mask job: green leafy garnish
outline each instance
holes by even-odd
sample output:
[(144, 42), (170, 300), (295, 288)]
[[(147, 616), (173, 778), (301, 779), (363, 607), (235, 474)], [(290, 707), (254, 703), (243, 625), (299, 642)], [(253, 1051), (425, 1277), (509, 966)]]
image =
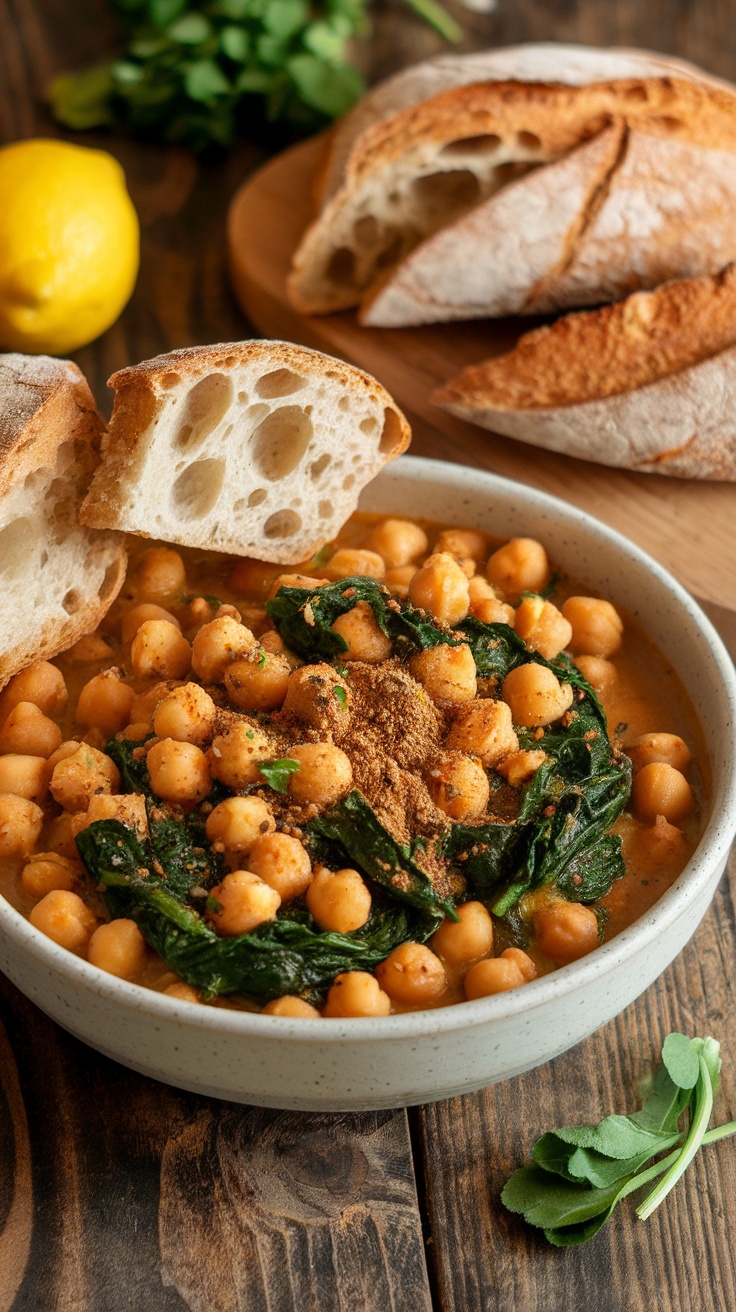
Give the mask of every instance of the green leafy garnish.
[(333, 692), (339, 703), (342, 709), (345, 709), (347, 702), (347, 693), (345, 688), (340, 685), (334, 685)]
[[(528, 1224), (541, 1228), (550, 1244), (561, 1247), (582, 1243), (593, 1237), (609, 1217), (618, 1202), (661, 1176), (658, 1183), (636, 1208), (636, 1215), (644, 1221), (659, 1206), (689, 1165), (701, 1146), (736, 1133), (736, 1121), (708, 1131), (709, 1123), (720, 1074), (719, 1044), (713, 1038), (695, 1039), (674, 1032), (666, 1037), (662, 1050), (662, 1062), (648, 1084), (644, 1103), (638, 1112), (628, 1116), (609, 1116), (596, 1125), (570, 1127), (543, 1135), (532, 1148), (533, 1165), (518, 1169), (503, 1188), (501, 1200), (509, 1211), (523, 1215)], [(684, 1115), (688, 1118), (684, 1130), (680, 1125)]]
[(261, 764), (258, 771), (263, 775), (270, 787), (279, 793), (286, 794), (290, 777), (300, 769), (300, 762), (290, 758), (281, 758)]
[[(110, 0), (128, 32), (122, 55), (104, 65), (57, 77), (48, 89), (54, 116), (68, 128), (84, 129), (115, 124), (132, 132), (201, 149), (211, 145), (226, 146), (251, 127), (254, 111), (270, 122), (285, 120), (301, 131), (309, 131), (346, 112), (365, 90), (362, 76), (350, 59), (351, 42), (369, 33), (368, 0), (322, 0), (321, 4), (300, 0)], [(437, 0), (404, 0), (410, 7), (448, 41), (460, 40), (462, 30)]]

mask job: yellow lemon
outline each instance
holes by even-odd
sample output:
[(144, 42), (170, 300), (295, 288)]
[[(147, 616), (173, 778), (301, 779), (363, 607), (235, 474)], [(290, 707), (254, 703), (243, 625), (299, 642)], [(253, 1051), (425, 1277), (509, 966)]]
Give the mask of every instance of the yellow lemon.
[(54, 140), (32, 139), (0, 148), (0, 347), (30, 353), (64, 354), (92, 341), (116, 320), (133, 291), (139, 263), (139, 227), (136, 212), (126, 189), (124, 173), (115, 159), (105, 152)]

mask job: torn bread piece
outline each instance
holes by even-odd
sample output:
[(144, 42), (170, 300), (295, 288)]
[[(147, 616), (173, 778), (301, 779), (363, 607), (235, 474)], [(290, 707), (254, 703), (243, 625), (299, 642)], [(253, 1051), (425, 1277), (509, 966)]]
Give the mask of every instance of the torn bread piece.
[(285, 342), (258, 340), (181, 349), (116, 373), (109, 381), (116, 393), (111, 425), (102, 445), (102, 461), (81, 511), (82, 522), (93, 527), (112, 527), (169, 541), (289, 564), (304, 561), (335, 534), (355, 508), (360, 491), (387, 461), (402, 453), (411, 439), (408, 423), (386, 390), (365, 372), (323, 354)]
[(346, 163), (344, 180), (306, 232), (294, 256), (288, 289), (292, 305), (302, 313), (324, 313), (356, 305), (383, 274), (424, 240), (492, 196), (515, 179), (560, 158), (612, 125), (638, 129), (667, 142), (682, 143), (736, 153), (736, 95), (719, 87), (665, 76), (594, 83), (580, 88), (551, 83), (488, 82), (450, 89), (376, 124), (361, 134)]
[(542, 447), (608, 465), (694, 478), (736, 482), (736, 267), (732, 265), (715, 277), (673, 281), (652, 292), (638, 292), (617, 304), (561, 317), (553, 324), (525, 334), (511, 352), (467, 368), (433, 394), (432, 401), (452, 413), (488, 429)]
[(0, 642), (0, 686), (31, 662), (56, 655), (97, 627), (120, 589), (125, 575), (126, 555), (120, 534), (79, 527), (78, 509), (99, 459), (98, 450), (104, 425), (86, 381), (75, 364), (62, 360), (11, 353), (0, 356), (0, 564), (7, 621)]

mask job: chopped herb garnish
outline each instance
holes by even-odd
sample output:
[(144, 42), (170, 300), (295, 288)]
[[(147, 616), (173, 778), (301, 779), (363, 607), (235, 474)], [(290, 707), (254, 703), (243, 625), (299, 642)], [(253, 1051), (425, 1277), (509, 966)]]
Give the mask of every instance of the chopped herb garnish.
[(340, 685), (335, 685), (333, 689), (334, 694), (340, 704), (341, 708), (345, 709), (347, 701), (347, 693), (345, 688)]
[(708, 1130), (721, 1067), (718, 1043), (711, 1037), (690, 1039), (679, 1033), (670, 1033), (663, 1043), (662, 1062), (644, 1089), (645, 1100), (640, 1110), (632, 1115), (610, 1115), (596, 1125), (570, 1127), (543, 1135), (532, 1148), (533, 1164), (517, 1170), (504, 1187), (500, 1198), (509, 1211), (521, 1214), (529, 1224), (542, 1229), (549, 1243), (561, 1247), (583, 1243), (595, 1235), (622, 1199), (661, 1177), (635, 1210), (640, 1220), (648, 1219), (678, 1181), (702, 1145), (736, 1134), (736, 1121)]
[(281, 758), (260, 765), (259, 771), (264, 777), (271, 788), (280, 793), (285, 794), (288, 790), (289, 777), (300, 769), (300, 762), (290, 758)]

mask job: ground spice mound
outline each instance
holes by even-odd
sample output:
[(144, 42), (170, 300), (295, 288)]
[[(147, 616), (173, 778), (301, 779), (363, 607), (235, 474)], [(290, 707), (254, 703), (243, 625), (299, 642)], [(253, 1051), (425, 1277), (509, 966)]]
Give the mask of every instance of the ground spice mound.
[(350, 690), (350, 715), (338, 742), (351, 760), (355, 786), (362, 792), (377, 814), (381, 822), (400, 843), (408, 843), (413, 836), (432, 837), (447, 827), (447, 817), (432, 801), (422, 778), (423, 771), (438, 755), (444, 730), (443, 717), (422, 688), (398, 661), (375, 666), (358, 662), (351, 663), (347, 678)]

